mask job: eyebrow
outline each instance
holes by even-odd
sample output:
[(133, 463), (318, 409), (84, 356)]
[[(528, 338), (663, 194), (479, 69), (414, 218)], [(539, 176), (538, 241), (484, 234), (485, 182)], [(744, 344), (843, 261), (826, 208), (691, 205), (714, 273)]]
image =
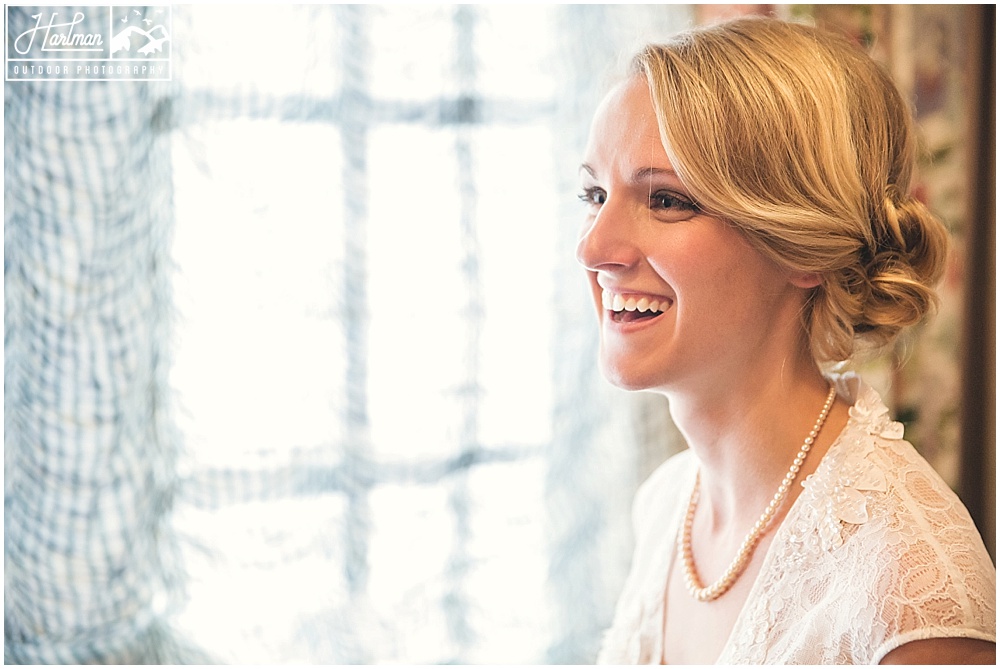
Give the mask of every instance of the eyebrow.
[(645, 167), (636, 171), (632, 178), (634, 182), (643, 181), (653, 176), (671, 176), (677, 178), (678, 176), (674, 170), (651, 167)]
[[(639, 168), (632, 176), (630, 180), (634, 183), (640, 183), (654, 176), (670, 176), (679, 178), (675, 170), (652, 167)], [(588, 163), (582, 163), (579, 169), (585, 171), (593, 178), (597, 178), (595, 171)]]

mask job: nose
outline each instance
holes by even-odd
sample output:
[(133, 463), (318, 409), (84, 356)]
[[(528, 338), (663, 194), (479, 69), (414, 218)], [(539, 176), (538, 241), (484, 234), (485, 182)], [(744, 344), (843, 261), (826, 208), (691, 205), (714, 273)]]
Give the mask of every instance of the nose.
[(577, 245), (576, 256), (578, 262), (590, 271), (612, 271), (616, 269), (624, 269), (634, 264), (636, 260), (636, 250), (631, 233), (627, 208), (613, 199), (609, 197), (601, 207), (596, 216), (590, 219)]

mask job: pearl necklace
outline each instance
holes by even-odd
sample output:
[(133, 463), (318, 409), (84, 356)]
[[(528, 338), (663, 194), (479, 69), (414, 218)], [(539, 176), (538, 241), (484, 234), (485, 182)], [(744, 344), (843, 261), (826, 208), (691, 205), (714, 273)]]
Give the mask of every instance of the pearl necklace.
[(805, 440), (772, 500), (743, 541), (737, 554), (724, 574), (715, 583), (703, 588), (694, 563), (691, 538), (693, 522), (699, 496), (700, 471), (696, 476), (695, 482), (689, 502), (682, 532), (677, 545), (677, 550), (683, 566), (686, 589), (696, 600), (704, 602), (715, 600), (729, 590), (746, 567), (752, 554), (786, 496), (827, 417), (836, 397), (836, 388), (831, 386), (822, 410), (813, 428)]

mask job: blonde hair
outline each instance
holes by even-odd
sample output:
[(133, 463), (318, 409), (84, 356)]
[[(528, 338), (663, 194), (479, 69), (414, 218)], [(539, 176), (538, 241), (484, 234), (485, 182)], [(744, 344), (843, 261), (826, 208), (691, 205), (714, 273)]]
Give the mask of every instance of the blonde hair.
[(647, 46), (633, 61), (633, 73), (647, 77), (662, 139), (672, 165), (701, 208), (734, 224), (759, 251), (781, 266), (821, 277), (806, 303), (803, 320), (812, 354), (819, 364), (848, 360), (861, 351), (877, 351), (891, 343), (902, 328), (919, 322), (937, 302), (932, 286), (942, 276), (949, 235), (940, 221), (909, 193), (916, 148), (910, 112), (892, 82), (871, 58), (845, 40), (811, 27), (754, 17), (689, 31), (664, 44)]

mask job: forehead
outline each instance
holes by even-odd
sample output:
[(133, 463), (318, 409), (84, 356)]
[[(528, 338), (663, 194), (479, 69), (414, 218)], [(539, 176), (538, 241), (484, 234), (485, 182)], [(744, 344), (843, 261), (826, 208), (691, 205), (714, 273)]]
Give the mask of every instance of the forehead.
[(643, 76), (635, 76), (620, 83), (610, 90), (598, 107), (592, 122), (584, 161), (589, 165), (597, 167), (634, 169), (639, 162), (645, 167), (669, 168), (670, 164), (662, 144), (659, 129), (648, 86)]

